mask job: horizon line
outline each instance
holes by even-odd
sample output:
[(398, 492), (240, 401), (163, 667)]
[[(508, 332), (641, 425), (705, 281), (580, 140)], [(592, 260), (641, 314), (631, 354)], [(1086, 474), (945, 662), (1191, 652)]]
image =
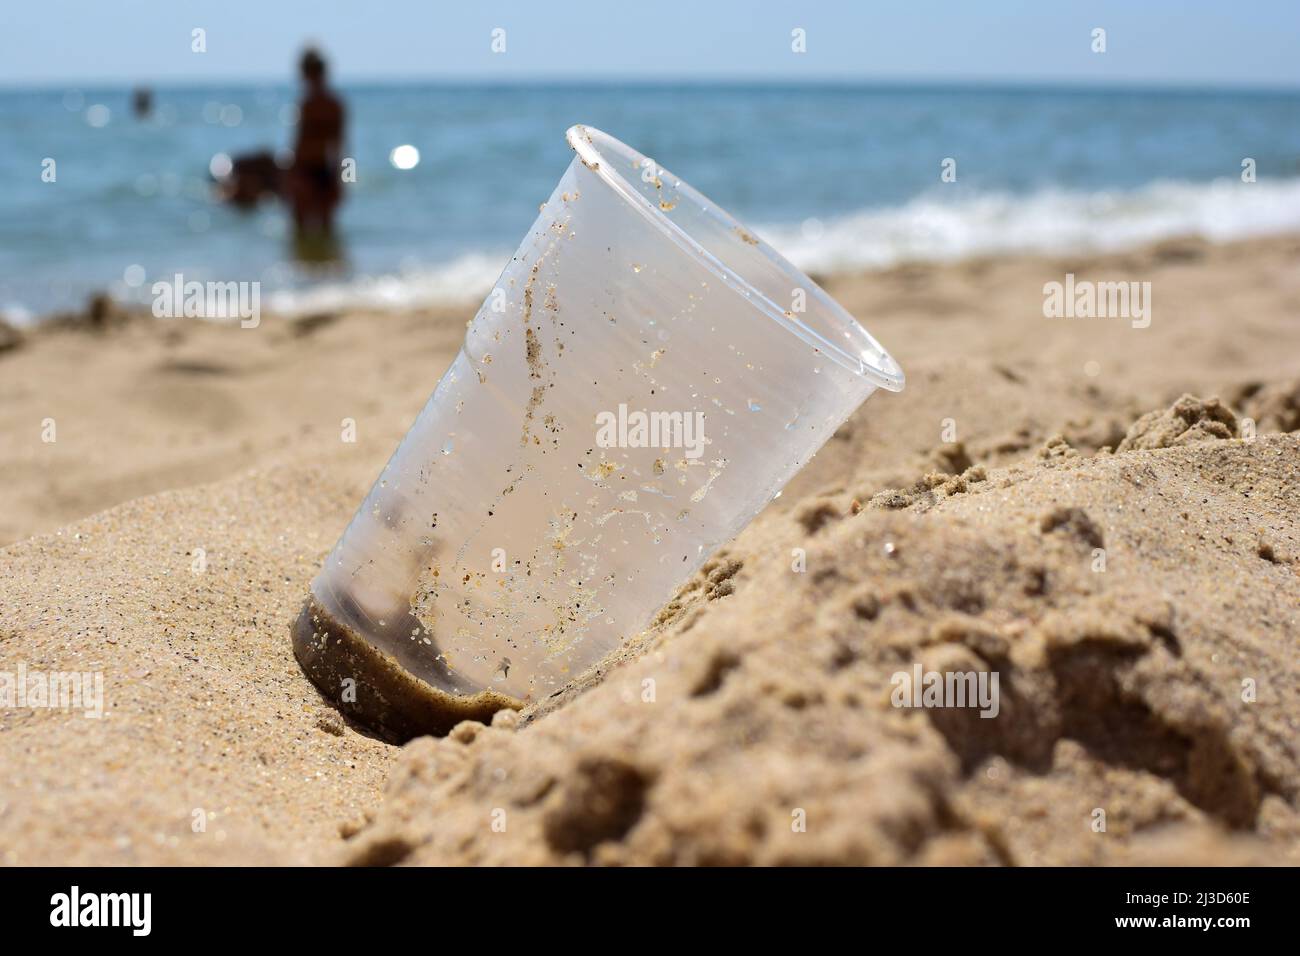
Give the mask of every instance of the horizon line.
[[(1187, 81), (1128, 78), (1097, 80), (1082, 78), (961, 77), (868, 77), (837, 75), (775, 78), (749, 75), (694, 76), (674, 78), (637, 74), (595, 78), (583, 75), (525, 75), (506, 77), (470, 77), (432, 74), (406, 76), (360, 75), (335, 82), (341, 88), (424, 86), (479, 88), (535, 86), (541, 88), (607, 87), (612, 86), (782, 89), (805, 88), (878, 89), (882, 90), (921, 89), (1011, 91), (1214, 93), (1300, 94), (1300, 82), (1271, 84), (1217, 80)], [(189, 89), (233, 88), (296, 85), (298, 81), (290, 68), (278, 76), (247, 76), (231, 79), (212, 77), (193, 78), (172, 76), (155, 79), (95, 78), (48, 80), (0, 80), (0, 92), (61, 92), (73, 88), (84, 90), (133, 89), (139, 87)]]

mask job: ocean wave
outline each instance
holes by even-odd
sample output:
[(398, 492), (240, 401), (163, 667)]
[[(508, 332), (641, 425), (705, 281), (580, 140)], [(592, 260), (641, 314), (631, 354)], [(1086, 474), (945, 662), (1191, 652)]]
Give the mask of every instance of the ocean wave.
[[(996, 193), (949, 199), (940, 192), (919, 197), (900, 206), (862, 210), (835, 218), (755, 227), (757, 232), (802, 270), (823, 275), (889, 266), (904, 261), (950, 261), (989, 254), (1062, 253), (1123, 250), (1172, 236), (1198, 235), (1215, 242), (1300, 230), (1300, 179), (1246, 183), (1231, 179), (1204, 183), (1162, 181), (1134, 190), (1083, 193), (1052, 189), (1024, 196)], [(269, 299), (276, 311), (300, 312), (331, 308), (407, 308), (421, 305), (475, 303), (488, 293), (510, 253), (473, 252), (427, 268), (276, 292)]]
[(891, 265), (912, 260), (949, 261), (990, 254), (1063, 253), (1122, 250), (1173, 236), (1198, 235), (1215, 242), (1300, 230), (1300, 179), (1248, 183), (1221, 179), (1210, 183), (1156, 182), (1136, 190), (1087, 193), (1047, 190), (1022, 197), (1001, 193), (949, 200), (939, 195), (921, 196), (899, 207), (865, 210), (828, 221), (809, 220), (797, 226), (778, 225), (756, 230), (802, 270), (825, 274)]
[[(1120, 250), (1175, 236), (1196, 235), (1216, 242), (1277, 233), (1300, 232), (1300, 178), (1245, 183), (1229, 178), (1206, 183), (1160, 181), (1129, 191), (1079, 192), (1052, 189), (1019, 196), (1008, 193), (987, 193), (971, 196), (949, 195), (941, 188), (897, 206), (866, 209), (823, 220), (755, 225), (754, 229), (799, 268), (819, 276), (890, 266), (903, 261), (951, 261), (983, 255), (1034, 253), (1058, 254)], [(264, 301), (273, 311), (284, 314), (353, 309), (402, 310), (424, 306), (477, 304), (490, 290), (511, 253), (501, 248), (473, 250), (445, 261), (383, 274), (356, 276), (301, 285), (264, 288)], [(32, 310), (20, 300), (7, 301), (0, 295), (0, 317), (23, 326), (35, 321)], [(112, 283), (115, 296), (131, 291)]]
[(324, 281), (310, 286), (275, 290), (268, 293), (268, 302), (273, 311), (287, 314), (346, 309), (406, 309), (433, 304), (462, 304), (476, 302), (487, 296), (512, 253), (504, 252), (471, 252), (426, 268), (408, 268), (399, 273), (361, 276), (338, 281)]

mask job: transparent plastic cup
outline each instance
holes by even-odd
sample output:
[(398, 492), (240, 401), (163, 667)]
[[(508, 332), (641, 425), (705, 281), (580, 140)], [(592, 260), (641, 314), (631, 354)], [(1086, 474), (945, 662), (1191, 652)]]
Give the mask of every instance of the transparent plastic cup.
[(321, 691), (351, 716), (391, 740), (446, 731), (461, 719), (477, 719), (551, 695), (649, 624), (657, 611), (715, 550), (743, 529), (875, 389), (901, 390), (904, 374), (882, 347), (819, 287), (725, 212), (648, 158), (598, 130), (576, 125), (566, 135), (577, 155), (468, 329), (464, 345), (321, 569), (294, 630), (295, 655)]

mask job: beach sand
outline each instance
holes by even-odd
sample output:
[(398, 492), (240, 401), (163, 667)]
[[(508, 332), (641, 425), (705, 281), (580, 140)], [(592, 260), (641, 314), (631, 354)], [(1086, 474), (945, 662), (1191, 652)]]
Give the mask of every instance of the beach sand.
[[(9, 863), (550, 863), (947, 863), (951, 864), (1300, 863), (1300, 236), (1215, 245), (1187, 238), (1119, 254), (915, 264), (826, 280), (826, 287), (894, 353), (909, 376), (904, 393), (874, 395), (776, 501), (615, 657), (534, 708), (394, 748), (344, 722), (299, 671), (288, 636), (309, 581), (459, 346), (470, 309), (264, 318), (257, 329), (125, 316), (23, 333), (0, 357), (0, 672), (103, 672), (105, 716), (44, 708), (0, 710), (0, 860)], [(1043, 283), (1076, 279), (1151, 281), (1153, 321), (1044, 318)], [(893, 707), (891, 676), (914, 669), (997, 672), (1000, 713)]]

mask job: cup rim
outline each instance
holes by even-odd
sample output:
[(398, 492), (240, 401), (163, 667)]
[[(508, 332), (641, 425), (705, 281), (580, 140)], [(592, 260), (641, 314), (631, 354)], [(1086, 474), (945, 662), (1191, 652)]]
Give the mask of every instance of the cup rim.
[(677, 189), (741, 233), (798, 286), (809, 290), (809, 294), (832, 319), (865, 338), (874, 349), (857, 355), (829, 340), (782, 308), (742, 276), (707, 250), (686, 231), (645, 198), (606, 157), (596, 142), (597, 137), (638, 157), (644, 155), (604, 131), (582, 124), (575, 124), (566, 131), (566, 139), (583, 163), (652, 224), (718, 278), (744, 296), (765, 315), (818, 351), (827, 355), (840, 366), (890, 391), (901, 391), (905, 384), (905, 375), (895, 359), (851, 314), (833, 299), (815, 282), (725, 210), (674, 175)]

